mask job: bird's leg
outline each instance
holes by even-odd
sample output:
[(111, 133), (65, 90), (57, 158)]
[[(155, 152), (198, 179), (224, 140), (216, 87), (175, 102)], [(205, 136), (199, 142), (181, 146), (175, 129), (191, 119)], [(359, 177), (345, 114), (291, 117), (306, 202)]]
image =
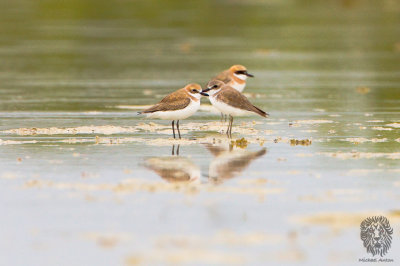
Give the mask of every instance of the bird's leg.
[(232, 132), (233, 120), (233, 116), (230, 115), (230, 138), (232, 138)]
[(174, 120), (172, 122), (173, 136), (175, 140), (175, 133)]
[(174, 155), (174, 145), (173, 143), (172, 150), (172, 155)]
[(180, 144), (178, 144), (177, 149), (177, 153), (176, 153), (178, 157), (179, 155)]
[(224, 119), (224, 115), (221, 111), (221, 123), (222, 123)]
[(226, 123), (227, 119), (227, 115), (224, 115), (224, 120)]
[(179, 120), (177, 120), (177, 128), (179, 136), (179, 139), (181, 139), (181, 136), (179, 126)]
[(229, 139), (229, 135), (230, 123), (228, 123), (228, 127), (226, 131), (226, 135), (228, 136)]

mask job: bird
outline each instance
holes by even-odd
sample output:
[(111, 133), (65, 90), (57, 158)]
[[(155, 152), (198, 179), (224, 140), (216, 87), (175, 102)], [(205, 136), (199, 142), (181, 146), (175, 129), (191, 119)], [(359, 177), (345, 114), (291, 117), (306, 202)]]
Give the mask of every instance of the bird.
[(230, 86), (240, 92), (242, 92), (244, 89), (246, 85), (246, 81), (247, 77), (253, 77), (255, 76), (249, 73), (248, 74), (246, 67), (242, 65), (233, 65), (228, 69), (222, 72), (213, 78), (211, 79), (214, 80), (219, 80)]
[(240, 116), (252, 114), (257, 114), (265, 118), (269, 116), (266, 112), (255, 106), (240, 92), (236, 90), (230, 86), (221, 81), (217, 80), (212, 80), (207, 84), (207, 88), (203, 89), (202, 92), (209, 94), (209, 99), (212, 105), (224, 114), (229, 115), (230, 119), (226, 133), (229, 139), (232, 137), (232, 128), (233, 120), (234, 116)]
[[(247, 72), (247, 68), (245, 66), (241, 65), (234, 65), (229, 68), (230, 69), (225, 70), (214, 77), (210, 80), (219, 80), (230, 86), (240, 92), (241, 92), (245, 89), (247, 77), (253, 77), (255, 76)], [(221, 121), (222, 121), (224, 117), (222, 113), (221, 114)], [(226, 120), (226, 115), (225, 117), (225, 122)]]
[(181, 136), (179, 126), (179, 120), (185, 119), (189, 117), (195, 113), (199, 109), (200, 105), (200, 100), (201, 96), (208, 96), (208, 94), (202, 91), (201, 85), (195, 83), (191, 83), (180, 89), (170, 94), (165, 97), (158, 103), (149, 108), (137, 113), (140, 114), (145, 114), (149, 118), (157, 118), (165, 120), (172, 120), (172, 127), (174, 140), (176, 138), (175, 131), (175, 125), (174, 127), (175, 120), (177, 121), (176, 126), (180, 140)]

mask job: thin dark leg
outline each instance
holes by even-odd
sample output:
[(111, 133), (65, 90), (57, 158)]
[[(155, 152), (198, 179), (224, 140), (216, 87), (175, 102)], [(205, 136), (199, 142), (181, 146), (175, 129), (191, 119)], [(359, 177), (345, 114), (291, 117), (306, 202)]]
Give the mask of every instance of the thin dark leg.
[(175, 140), (175, 133), (174, 120), (172, 122), (173, 136)]
[(229, 124), (228, 122), (228, 127), (226, 131), (226, 135), (228, 136), (229, 139), (229, 137), (230, 123)]
[(178, 144), (177, 149), (177, 154), (176, 152), (177, 156), (179, 156), (180, 144)]
[(172, 155), (174, 155), (174, 148), (175, 148), (173, 144), (172, 149)]
[(179, 120), (177, 120), (177, 128), (179, 136), (179, 139), (181, 139), (181, 136), (179, 126)]
[(221, 114), (221, 122), (223, 122), (224, 118), (224, 114), (222, 112)]
[(227, 115), (225, 115), (224, 118), (225, 118), (224, 120), (226, 123), (227, 119)]
[(232, 132), (233, 120), (233, 116), (230, 116), (230, 138), (232, 138)]

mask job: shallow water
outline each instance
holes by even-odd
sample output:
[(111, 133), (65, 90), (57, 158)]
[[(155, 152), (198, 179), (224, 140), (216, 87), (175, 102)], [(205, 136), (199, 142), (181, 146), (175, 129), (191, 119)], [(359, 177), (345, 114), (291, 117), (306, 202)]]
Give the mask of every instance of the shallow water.
[[(21, 0), (16, 2), (0, 1), (0, 170), (1, 220), (0, 261), (2, 265), (108, 265), (112, 264), (143, 265), (265, 264), (354, 265), (361, 258), (369, 258), (359, 236), (359, 223), (368, 216), (385, 215), (394, 229), (392, 246), (386, 257), (399, 261), (400, 247), (400, 164), (400, 5), (395, 1), (245, 1), (192, 2), (120, 1), (74, 1), (62, 2)], [(159, 100), (164, 95), (191, 82), (206, 83), (209, 78), (234, 63), (245, 64), (256, 77), (249, 80), (245, 92), (252, 102), (269, 113), (271, 118), (250, 117), (234, 119), (233, 143), (224, 134), (226, 124), (219, 121), (219, 114), (210, 112), (207, 99), (203, 99), (202, 109), (192, 117), (181, 122), (182, 140), (172, 140), (169, 122), (146, 119), (136, 115), (136, 111)]]

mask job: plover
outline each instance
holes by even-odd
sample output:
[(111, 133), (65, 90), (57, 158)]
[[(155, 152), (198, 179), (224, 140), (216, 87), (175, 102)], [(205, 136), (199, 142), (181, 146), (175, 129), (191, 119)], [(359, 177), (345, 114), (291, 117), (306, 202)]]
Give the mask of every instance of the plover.
[(242, 92), (244, 89), (246, 85), (246, 81), (247, 77), (253, 77), (255, 76), (249, 73), (248, 74), (246, 67), (242, 65), (233, 65), (228, 69), (222, 72), (212, 79), (213, 80), (219, 80), (230, 86), (240, 92)]
[(199, 109), (200, 105), (200, 101), (201, 95), (207, 96), (209, 95), (202, 91), (201, 85), (193, 83), (194, 84), (189, 84), (182, 88), (170, 94), (163, 98), (160, 102), (149, 108), (137, 114), (146, 114), (148, 118), (157, 118), (167, 120), (172, 120), (172, 127), (174, 139), (176, 137), (175, 132), (175, 128), (174, 124), (175, 120), (177, 121), (176, 125), (179, 137), (180, 139), (181, 137), (179, 126), (179, 120), (185, 119), (189, 117), (195, 113)]
[(257, 114), (263, 117), (268, 117), (268, 114), (259, 108), (250, 103), (246, 96), (241, 93), (233, 88), (218, 80), (212, 80), (207, 84), (207, 88), (201, 91), (204, 92), (208, 92), (211, 104), (224, 114), (229, 115), (230, 119), (227, 131), (226, 133), (228, 137), (232, 138), (232, 125), (234, 116), (240, 116), (252, 114)]
[[(222, 72), (215, 77), (210, 80), (219, 80), (230, 86), (240, 92), (241, 92), (245, 89), (247, 77), (253, 77), (255, 76), (249, 73), (248, 74), (246, 67), (242, 65), (233, 65), (228, 69)], [(222, 113), (221, 114), (221, 122), (224, 118), (224, 117)], [(226, 115), (225, 117), (225, 122), (226, 120)]]

